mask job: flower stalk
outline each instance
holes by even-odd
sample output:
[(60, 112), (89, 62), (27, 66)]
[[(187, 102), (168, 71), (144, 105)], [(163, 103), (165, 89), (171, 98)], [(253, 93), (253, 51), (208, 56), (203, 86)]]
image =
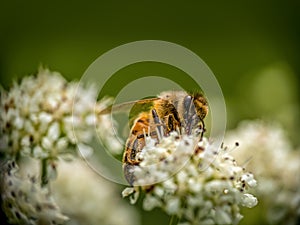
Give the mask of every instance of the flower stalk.
[(48, 165), (47, 159), (42, 159), (41, 162), (41, 187), (45, 187), (48, 183), (49, 182), (48, 177), (47, 165)]

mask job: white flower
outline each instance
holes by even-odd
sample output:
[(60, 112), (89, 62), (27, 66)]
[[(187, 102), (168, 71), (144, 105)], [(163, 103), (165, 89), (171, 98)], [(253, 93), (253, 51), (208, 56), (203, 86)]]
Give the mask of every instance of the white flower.
[(96, 89), (91, 86), (86, 88), (75, 82), (67, 82), (58, 72), (51, 72), (46, 69), (41, 69), (36, 76), (29, 76), (22, 79), (20, 84), (14, 83), (13, 87), (7, 92), (1, 89), (0, 115), (0, 149), (6, 156), (17, 157), (24, 154), (32, 157), (45, 159), (50, 158), (56, 158), (67, 153), (76, 153), (76, 144), (89, 142), (93, 137), (95, 126), (98, 129), (101, 137), (104, 141), (108, 140), (112, 145), (115, 152), (121, 149), (121, 144), (115, 141), (111, 122), (104, 116), (94, 116), (95, 109), (102, 109), (108, 106), (112, 99), (106, 98), (96, 103)]
[[(259, 184), (255, 190), (260, 200), (261, 206), (265, 208), (267, 212), (261, 215), (269, 224), (298, 224), (300, 217), (300, 152), (293, 149), (282, 128), (277, 124), (272, 124), (261, 121), (244, 121), (234, 130), (228, 133), (226, 139), (228, 143), (238, 140), (239, 144), (238, 148), (231, 152), (234, 156), (256, 175)], [(245, 177), (245, 182), (252, 187), (252, 182)]]
[[(137, 212), (129, 205), (123, 202), (116, 185), (106, 180), (97, 174), (88, 167), (84, 161), (78, 160), (74, 160), (70, 162), (61, 161), (58, 165), (58, 176), (56, 180), (52, 182), (52, 190), (54, 198), (60, 207), (62, 212), (70, 218), (69, 225), (101, 224), (120, 225), (135, 225), (139, 224), (139, 217)], [(131, 191), (128, 188), (127, 191)]]
[(242, 198), (242, 204), (241, 202), (242, 206), (244, 206), (250, 208), (254, 207), (258, 203), (256, 198), (252, 195), (247, 193), (243, 195)]
[[(117, 152), (122, 146), (116, 139), (112, 130), (113, 121), (107, 120), (107, 116), (95, 115), (98, 111), (107, 107), (113, 99), (105, 98), (97, 102), (97, 90), (92, 86), (84, 87), (77, 82), (67, 82), (59, 73), (41, 69), (36, 76), (24, 77), (19, 84), (15, 83), (9, 91), (0, 90), (0, 152), (4, 157), (4, 161), (14, 159), (19, 165), (25, 159), (30, 158), (41, 164), (35, 170), (38, 180), (29, 179), (27, 174), (20, 176), (14, 173), (7, 173), (2, 177), (3, 183), (3, 189), (2, 193), (4, 210), (8, 218), (12, 223), (23, 224), (60, 224), (67, 218), (60, 214), (50, 195), (49, 188), (51, 181), (57, 177), (57, 170), (59, 159), (71, 160), (78, 154), (77, 148), (81, 150), (82, 155), (86, 157), (92, 156), (93, 150), (89, 144), (96, 136), (97, 132), (110, 151), (109, 146), (113, 146), (112, 151)], [(82, 178), (77, 177), (77, 181), (73, 184), (75, 188)], [(119, 217), (110, 224), (119, 224), (118, 219), (126, 216)], [(69, 171), (68, 176), (74, 176), (74, 171)], [(85, 178), (86, 174), (82, 174), (75, 170), (75, 174), (80, 174)], [(16, 192), (23, 195), (15, 197)], [(23, 173), (23, 168), (18, 173)], [(93, 197), (88, 201), (94, 201)], [(80, 189), (77, 195), (81, 194)], [(117, 211), (122, 214), (122, 210)], [(42, 212), (39, 211), (42, 206)]]
[(241, 167), (237, 163), (233, 157), (227, 152), (226, 148), (216, 149), (204, 138), (199, 144), (196, 137), (184, 135), (180, 135), (176, 132), (172, 132), (168, 137), (163, 137), (158, 144), (149, 138), (146, 141), (146, 145), (143, 149), (140, 154), (142, 161), (139, 165), (133, 168), (134, 180), (132, 188), (123, 192), (123, 197), (130, 196), (140, 191), (145, 191), (145, 197), (143, 201), (143, 208), (146, 210), (151, 210), (155, 207), (159, 207), (168, 214), (177, 216), (182, 224), (237, 224), (242, 217), (240, 213), (240, 208), (242, 206), (251, 208), (257, 204), (257, 199), (247, 191), (257, 184), (252, 174), (247, 172)]
[(7, 216), (9, 224), (26, 224), (30, 225), (47, 224), (62, 224), (69, 219), (61, 213), (60, 210), (54, 201), (48, 189), (46, 188), (41, 188), (36, 180), (37, 178), (28, 174), (23, 177), (17, 172), (19, 172), (15, 162), (6, 162), (1, 168), (1, 195), (3, 203), (3, 209)]

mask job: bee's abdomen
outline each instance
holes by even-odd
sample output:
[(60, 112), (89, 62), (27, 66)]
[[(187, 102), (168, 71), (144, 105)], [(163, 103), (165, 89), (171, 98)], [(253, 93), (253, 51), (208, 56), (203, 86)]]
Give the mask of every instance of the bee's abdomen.
[(131, 185), (133, 185), (135, 178), (133, 172), (134, 167), (138, 165), (140, 163), (140, 159), (138, 159), (137, 154), (142, 151), (142, 150), (145, 145), (145, 134), (149, 134), (150, 120), (148, 114), (145, 113), (141, 115), (135, 120), (133, 127), (131, 129), (129, 137), (127, 140), (123, 157), (123, 167), (124, 175), (126, 179), (129, 183)]
[(127, 140), (125, 150), (123, 157), (123, 162), (127, 164), (130, 164), (135, 165), (139, 164), (140, 160), (137, 159), (137, 154), (142, 150), (145, 145), (145, 139), (144, 134), (147, 134), (148, 132), (149, 127), (150, 123), (149, 116), (148, 118), (147, 114), (143, 114), (138, 118), (136, 119), (134, 124), (131, 130), (131, 132), (128, 139)]

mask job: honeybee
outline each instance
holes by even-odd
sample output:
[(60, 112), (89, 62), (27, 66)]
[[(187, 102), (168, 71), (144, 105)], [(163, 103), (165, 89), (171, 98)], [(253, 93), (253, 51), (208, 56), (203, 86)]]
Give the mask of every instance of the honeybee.
[[(197, 130), (200, 140), (202, 139), (205, 128), (204, 119), (208, 112), (208, 103), (205, 97), (200, 93), (189, 94), (183, 91), (167, 91), (159, 94), (158, 97), (140, 100), (121, 104), (114, 107), (117, 111), (127, 106), (148, 104), (151, 103), (152, 105), (148, 111), (142, 112), (137, 116), (132, 125), (128, 139), (127, 139), (123, 156), (123, 164), (124, 176), (131, 186), (135, 179), (132, 173), (132, 169), (134, 166), (138, 166), (141, 161), (137, 156), (142, 150), (145, 145), (145, 140), (146, 136), (150, 136), (158, 141), (163, 136), (167, 136), (170, 132), (175, 131), (184, 132), (188, 135)], [(99, 114), (110, 113), (111, 107), (100, 112)]]

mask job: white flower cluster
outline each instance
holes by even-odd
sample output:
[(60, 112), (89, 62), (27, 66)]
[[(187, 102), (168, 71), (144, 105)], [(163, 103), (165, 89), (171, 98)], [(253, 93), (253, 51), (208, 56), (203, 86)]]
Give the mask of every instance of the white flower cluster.
[(18, 172), (18, 168), (15, 162), (9, 161), (1, 166), (1, 195), (3, 204), (2, 207), (8, 218), (8, 222), (11, 224), (26, 224), (28, 225), (45, 224), (53, 225), (62, 224), (69, 218), (61, 214), (59, 208), (55, 203), (52, 197), (47, 188), (41, 188), (40, 184), (36, 180), (37, 178), (33, 176), (21, 177)]
[[(225, 148), (217, 149), (204, 138), (199, 144), (194, 137), (184, 135), (180, 136), (175, 132), (164, 138), (157, 145), (154, 140), (147, 139), (146, 144), (140, 155), (142, 161), (139, 166), (134, 167), (132, 171), (135, 177), (134, 187), (126, 188), (123, 192), (123, 197), (130, 196), (132, 203), (135, 203), (139, 195), (140, 190), (145, 191), (145, 197), (143, 200), (143, 208), (146, 210), (151, 210), (156, 207), (160, 208), (169, 215), (174, 215), (178, 217), (181, 224), (237, 224), (243, 216), (240, 213), (240, 206), (251, 208), (257, 204), (257, 200), (252, 194), (248, 193), (248, 189), (256, 186), (256, 181), (251, 173), (246, 172), (242, 167), (238, 166), (234, 158), (228, 154)], [(157, 183), (153, 182), (161, 181)]]
[(66, 162), (62, 161), (59, 165), (57, 179), (52, 184), (53, 197), (63, 213), (69, 217), (68, 225), (82, 225), (89, 224), (94, 225), (98, 224), (121, 225), (137, 225), (139, 220), (139, 216), (135, 209), (125, 202), (124, 202), (119, 193), (119, 189), (117, 186), (101, 177), (91, 170), (85, 162), (80, 160), (74, 160), (70, 162)]
[(260, 121), (243, 121), (236, 130), (229, 132), (226, 138), (227, 142), (231, 142), (239, 139), (240, 147), (231, 153), (240, 161), (245, 163), (246, 168), (250, 170), (257, 175), (258, 182), (259, 184), (256, 189), (256, 194), (261, 201), (261, 207), (264, 207), (267, 212), (260, 216), (270, 224), (295, 224), (299, 223), (300, 217), (300, 151), (293, 150), (282, 128), (277, 124), (272, 124)]
[[(7, 162), (11, 160), (17, 163), (20, 169), (17, 174), (15, 169), (9, 162), (7, 167), (0, 168), (2, 172), (0, 179), (1, 189), (2, 205), (10, 223), (17, 224), (62, 224), (68, 219), (61, 214), (52, 197), (54, 191), (50, 187), (53, 180), (57, 175), (57, 170), (63, 162), (58, 159), (75, 159), (78, 152), (77, 147), (84, 153), (91, 155), (93, 150), (89, 143), (98, 135), (104, 143), (113, 143), (105, 146), (115, 153), (123, 147), (114, 137), (111, 120), (109, 120), (107, 115), (95, 116), (95, 114), (108, 106), (111, 100), (107, 98), (97, 102), (97, 90), (91, 86), (85, 87), (77, 82), (68, 82), (58, 73), (43, 69), (35, 76), (24, 77), (19, 84), (15, 82), (9, 91), (0, 90), (0, 157), (5, 156), (2, 160)], [(71, 187), (78, 187), (76, 183), (80, 183), (82, 178), (77, 177), (77, 181)], [(29, 172), (25, 169), (29, 166), (23, 163), (30, 160)], [(74, 171), (67, 173), (70, 177), (74, 176)], [(86, 196), (92, 198), (85, 201), (94, 201), (94, 196)], [(85, 178), (86, 174), (75, 172)], [(73, 196), (82, 194), (80, 190)], [(32, 161), (36, 167), (32, 167)], [(104, 188), (103, 192), (108, 191)], [(76, 213), (71, 215), (76, 216)]]
[[(84, 144), (90, 140), (96, 123), (103, 130), (111, 130), (111, 123), (107, 122), (107, 118), (99, 117), (94, 116), (95, 103), (98, 110), (102, 109), (108, 105), (110, 99), (105, 99), (100, 102), (95, 102), (97, 92), (93, 87), (85, 88), (74, 82), (68, 83), (58, 72), (51, 72), (47, 69), (43, 69), (35, 76), (30, 76), (23, 78), (20, 84), (14, 83), (13, 87), (7, 92), (1, 90), (0, 114), (0, 151), (17, 158), (21, 153), (35, 158), (46, 159), (52, 159), (74, 153), (75, 144), (80, 143)], [(110, 142), (112, 134), (107, 132), (104, 138), (108, 137)], [(115, 148), (121, 149), (121, 145), (115, 144)], [(73, 128), (77, 129), (75, 137)]]

